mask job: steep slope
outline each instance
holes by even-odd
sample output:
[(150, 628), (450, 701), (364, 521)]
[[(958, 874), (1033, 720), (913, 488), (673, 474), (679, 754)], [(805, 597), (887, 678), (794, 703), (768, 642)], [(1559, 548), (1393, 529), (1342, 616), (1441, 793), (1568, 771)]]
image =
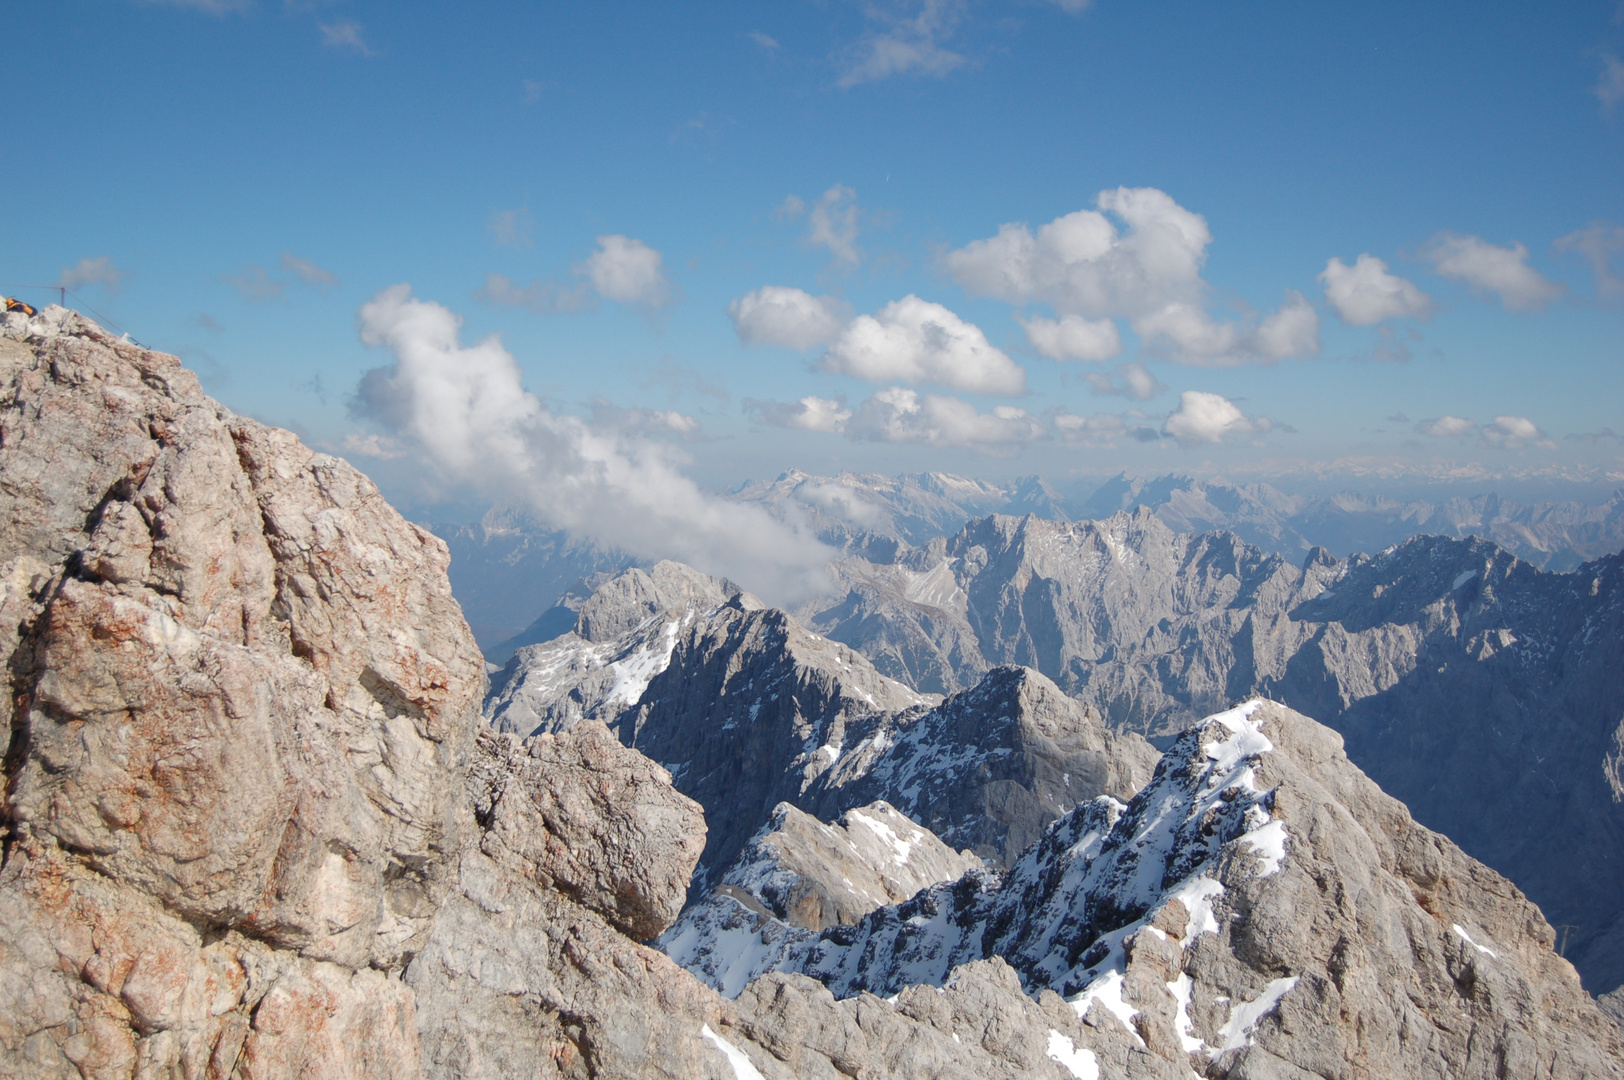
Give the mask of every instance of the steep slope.
[(686, 591), (655, 598), (651, 579), (635, 570), (606, 585), (582, 608), (578, 632), (517, 653), (486, 698), (486, 715), (493, 727), (522, 734), (568, 729), (581, 716), (596, 718), (672, 771), (679, 789), (708, 808), (712, 837), (700, 865), (699, 884), (709, 884), (783, 802), (830, 822), (851, 808), (884, 799), (952, 844), (1002, 865), (1077, 801), (1107, 792), (1127, 796), (1148, 778), (1156, 754), (1141, 738), (1110, 736), (1095, 713), (1064, 696), (1042, 675), (1016, 668), (991, 672), (983, 684), (939, 706), (880, 674), (851, 648), (809, 632), (784, 612), (760, 608), (751, 597), (676, 564), (661, 564), (654, 577), (684, 584)]
[(1111, 725), (1169, 737), (1201, 714), (1258, 691), (1319, 717), (1345, 735), (1351, 757), (1418, 817), (1514, 880), (1559, 923), (1573, 926), (1566, 951), (1598, 992), (1624, 982), (1624, 863), (1613, 856), (1624, 836), (1618, 769), (1624, 662), (1624, 556), (1609, 556), (1567, 575), (1540, 572), (1486, 541), (1419, 537), (1375, 556), (1336, 560), (1316, 550), (1299, 567), (1221, 533), (1192, 536), (1173, 533), (1145, 508), (1101, 522), (1063, 523), (996, 517), (973, 523), (960, 535), (924, 550), (945, 606), (900, 598), (870, 576), (843, 603), (809, 617), (813, 627), (864, 648), (881, 632), (925, 655), (940, 640), (934, 663), (944, 670), (973, 637), (980, 657), (960, 666), (965, 681), (997, 662), (1029, 663), (1101, 711)]
[[(1105, 798), (1075, 809), (1024, 855), (1004, 880), (982, 871), (818, 935), (759, 932), (758, 965), (813, 974), (839, 997), (944, 982), (964, 963), (996, 955), (1010, 964), (1029, 993), (1057, 990), (1089, 1027), (1085, 1048), (1105, 1059), (1120, 1042), (1207, 1076), (1613, 1077), (1624, 1067), (1621, 1033), (1581, 989), (1574, 970), (1552, 952), (1553, 930), (1511, 884), (1420, 825), (1348, 761), (1334, 732), (1278, 705), (1256, 701), (1211, 718), (1182, 737), (1163, 759), (1154, 781), (1126, 805)], [(693, 967), (703, 973), (716, 965), (718, 948), (739, 949), (740, 939), (692, 934), (682, 944)]]

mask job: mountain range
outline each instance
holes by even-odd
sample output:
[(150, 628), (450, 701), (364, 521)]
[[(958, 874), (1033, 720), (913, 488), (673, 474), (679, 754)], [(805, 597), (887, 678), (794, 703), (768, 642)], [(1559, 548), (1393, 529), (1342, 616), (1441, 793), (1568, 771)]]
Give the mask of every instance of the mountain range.
[[(1235, 484), (1219, 479), (1172, 475), (1148, 478), (1119, 475), (1098, 487), (1064, 493), (1035, 476), (999, 483), (936, 472), (893, 476), (847, 472), (828, 478), (790, 469), (773, 480), (745, 483), (726, 497), (761, 505), (777, 516), (801, 522), (840, 552), (884, 565), (905, 559), (910, 549), (955, 534), (971, 520), (992, 514), (1070, 521), (1105, 519), (1118, 512), (1147, 508), (1175, 532), (1229, 531), (1259, 549), (1298, 561), (1316, 546), (1340, 555), (1375, 552), (1418, 535), (1485, 538), (1543, 569), (1566, 570), (1624, 547), (1624, 492), (1598, 505), (1572, 501), (1519, 503), (1490, 494), (1432, 502), (1397, 500), (1348, 492), (1330, 496), (1289, 495), (1263, 483)], [(498, 507), (477, 523), (431, 525), (452, 550), (452, 580), (479, 642), (496, 663), (504, 663), (515, 649), (566, 631), (573, 622), (573, 610), (606, 577), (640, 561), (631, 556), (546, 527), (521, 510)]]

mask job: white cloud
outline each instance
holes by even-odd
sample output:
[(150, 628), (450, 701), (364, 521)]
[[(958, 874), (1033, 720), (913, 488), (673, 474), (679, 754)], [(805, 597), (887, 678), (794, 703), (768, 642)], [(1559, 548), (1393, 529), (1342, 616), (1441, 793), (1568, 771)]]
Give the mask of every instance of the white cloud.
[(620, 235), (604, 235), (598, 237), (599, 250), (573, 269), (576, 274), (587, 279), (595, 291), (604, 298), (630, 305), (658, 308), (672, 302), (672, 290), (664, 272), (662, 254), (640, 240)]
[(756, 413), (763, 423), (773, 426), (818, 432), (843, 433), (854, 412), (845, 407), (844, 399), (827, 399), (814, 396), (807, 396), (794, 403), (781, 403), (746, 399), (744, 405), (747, 410)]
[(1068, 318), (1128, 318), (1139, 336), (1171, 347), (1171, 360), (1206, 365), (1278, 360), (1318, 352), (1318, 315), (1301, 295), (1290, 291), (1281, 309), (1258, 324), (1216, 321), (1205, 309), (1207, 288), (1200, 274), (1212, 238), (1204, 218), (1178, 205), (1169, 195), (1154, 188), (1119, 188), (1098, 193), (1095, 210), (1078, 210), (1033, 230), (1025, 223), (1004, 224), (995, 235), (946, 254), (945, 269), (969, 294), (995, 297), (1013, 304), (1048, 303), (1062, 319), (1030, 321), (1039, 336), (1028, 339), (1047, 356), (1061, 351), (1061, 328)]
[(1127, 418), (1116, 414), (1097, 412), (1087, 417), (1062, 411), (1053, 415), (1051, 422), (1061, 439), (1069, 444), (1100, 448), (1112, 447), (1124, 437), (1140, 441), (1153, 441), (1161, 437), (1155, 428), (1139, 425), (1130, 425)]
[(290, 252), (283, 252), (279, 265), (283, 272), (292, 274), (305, 284), (314, 287), (325, 287), (336, 285), (339, 280), (333, 273), (308, 260), (295, 256)]
[(860, 254), (856, 246), (859, 213), (854, 189), (837, 184), (828, 189), (812, 206), (809, 217), (807, 241), (813, 245), (826, 247), (839, 261), (854, 264), (860, 262)]
[(1515, 242), (1506, 248), (1493, 245), (1478, 237), (1443, 232), (1429, 242), (1423, 252), (1440, 276), (1462, 282), (1479, 291), (1496, 293), (1506, 309), (1520, 311), (1539, 310), (1562, 294), (1563, 288), (1527, 265), (1528, 250), (1523, 244)]
[(772, 216), (777, 220), (790, 220), (798, 216), (806, 211), (805, 201), (795, 194), (789, 194), (779, 205), (774, 208)]
[(1384, 261), (1369, 254), (1360, 254), (1351, 268), (1336, 257), (1331, 258), (1317, 280), (1323, 282), (1326, 298), (1343, 322), (1357, 326), (1369, 326), (1387, 319), (1405, 317), (1428, 318), (1433, 310), (1432, 300), (1410, 281), (1390, 273)]
[(1230, 436), (1267, 433), (1275, 426), (1264, 417), (1249, 418), (1230, 400), (1218, 394), (1199, 391), (1183, 391), (1179, 406), (1167, 417), (1162, 426), (1162, 434), (1176, 439), (1181, 445), (1210, 444), (1220, 443)]
[(1110, 319), (1091, 320), (1077, 315), (1064, 315), (1058, 319), (1032, 318), (1023, 322), (1027, 340), (1040, 355), (1061, 361), (1071, 360), (1102, 361), (1111, 359), (1121, 352), (1122, 344), (1116, 324)]
[(848, 325), (827, 351), (821, 365), (825, 370), (874, 382), (925, 383), (970, 392), (1016, 396), (1025, 392), (1025, 372), (1006, 355), (990, 345), (982, 331), (939, 304), (927, 302), (911, 294), (871, 315), (861, 315)]
[(523, 504), (552, 526), (588, 536), (646, 558), (675, 557), (708, 572), (723, 574), (783, 602), (829, 587), (824, 567), (834, 552), (807, 533), (770, 517), (761, 507), (735, 503), (707, 494), (679, 470), (668, 446), (599, 430), (576, 417), (554, 414), (522, 387), (519, 366), (494, 335), (468, 347), (459, 341), (460, 317), (441, 305), (413, 299), (408, 285), (398, 285), (381, 292), (359, 310), (363, 342), (392, 350), (395, 363), (367, 372), (357, 392), (356, 408), (410, 445), (443, 480)]
[(1175, 302), (1133, 321), (1133, 329), (1151, 346), (1164, 343), (1172, 347), (1172, 358), (1180, 362), (1202, 366), (1229, 366), (1247, 362), (1274, 363), (1288, 358), (1312, 355), (1319, 351), (1318, 314), (1306, 298), (1294, 290), (1288, 290), (1281, 307), (1254, 326), (1243, 323), (1217, 321), (1195, 303)]
[(500, 247), (527, 248), (532, 246), (533, 220), (527, 206), (514, 209), (494, 211), (488, 226), (494, 245)]
[(844, 88), (901, 74), (944, 76), (967, 62), (964, 56), (943, 47), (941, 43), (951, 36), (965, 9), (964, 0), (923, 0), (916, 5), (908, 4), (903, 12), (889, 11), (876, 5), (868, 9), (869, 17), (884, 24), (884, 30), (870, 30), (846, 53), (837, 85)]
[(76, 290), (91, 284), (100, 284), (115, 292), (126, 273), (117, 266), (109, 256), (82, 258), (74, 267), (63, 267), (58, 282), (63, 289)]
[[(946, 255), (946, 269), (967, 292), (1021, 304), (1043, 300), (1062, 313), (1100, 317), (1144, 315), (1176, 301), (1195, 302), (1201, 295), (1200, 271), (1211, 236), (1203, 217), (1181, 208), (1167, 194), (1152, 188), (1121, 188), (1099, 192), (1095, 210), (1082, 210), (1060, 217), (1033, 232), (1025, 223), (1004, 224), (995, 236), (971, 243)], [(1120, 232), (1109, 215), (1117, 216), (1127, 228)]]
[(1430, 437), (1441, 438), (1457, 438), (1475, 433), (1478, 429), (1477, 424), (1469, 419), (1450, 415), (1446, 415), (1435, 419), (1417, 422), (1416, 429), (1419, 433)]
[(335, 48), (347, 49), (368, 57), (376, 55), (363, 38), (363, 26), (352, 20), (344, 20), (333, 24), (317, 23), (323, 37), (324, 45)]
[(1168, 388), (1140, 363), (1135, 362), (1117, 366), (1111, 372), (1090, 372), (1085, 376), (1096, 394), (1125, 396), (1137, 400), (1147, 400)]
[(799, 289), (779, 286), (766, 286), (734, 300), (727, 309), (739, 340), (746, 345), (764, 345), (803, 350), (830, 343), (838, 336), (849, 320), (849, 305), (835, 296), (815, 297)]
[(1481, 429), (1481, 442), (1486, 445), (1504, 449), (1516, 450), (1531, 444), (1545, 448), (1554, 448), (1554, 442), (1531, 421), (1525, 418), (1512, 416), (1497, 416)]
[(673, 434), (685, 437), (693, 437), (699, 434), (701, 426), (698, 419), (678, 411), (622, 407), (600, 398), (591, 403), (593, 425), (599, 429), (623, 434), (660, 436)]
[(897, 443), (915, 443), (939, 447), (967, 447), (996, 453), (1006, 452), (1047, 437), (1043, 424), (1024, 410), (1008, 406), (997, 406), (987, 413), (979, 413), (972, 404), (954, 397), (919, 393), (899, 386), (879, 391), (860, 405), (856, 415), (846, 425), (847, 432), (855, 439)]
[(528, 286), (521, 286), (504, 275), (493, 273), (487, 275), (485, 285), (475, 293), (478, 298), (499, 305), (521, 307), (548, 313), (570, 313), (591, 309), (598, 297), (653, 310), (674, 302), (675, 292), (665, 274), (662, 254), (639, 240), (619, 235), (604, 235), (596, 238), (600, 249), (572, 267), (572, 273), (582, 281), (571, 287), (552, 281), (534, 281)]
[(1614, 255), (1624, 250), (1624, 226), (1604, 221), (1594, 221), (1584, 228), (1565, 235), (1554, 242), (1553, 247), (1558, 252), (1578, 254), (1589, 263), (1596, 280), (1597, 299), (1612, 300), (1624, 300), (1624, 278), (1613, 273), (1610, 265)]
[(770, 52), (778, 50), (781, 46), (777, 40), (758, 30), (751, 30), (747, 36), (758, 46)]
[(1593, 92), (1601, 102), (1605, 110), (1610, 113), (1620, 100), (1624, 100), (1624, 64), (1614, 55), (1605, 53), (1601, 55), (1602, 69)]

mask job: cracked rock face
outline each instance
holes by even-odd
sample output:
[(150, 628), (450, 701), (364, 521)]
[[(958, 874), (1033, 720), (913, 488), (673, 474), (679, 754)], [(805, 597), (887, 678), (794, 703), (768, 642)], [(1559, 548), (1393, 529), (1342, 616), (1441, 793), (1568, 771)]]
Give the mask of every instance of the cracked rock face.
[(456, 849), (457, 768), (474, 734), (482, 665), (445, 582), (445, 547), (392, 512), (368, 481), (342, 462), (304, 449), (291, 435), (231, 415), (207, 398), (175, 359), (118, 342), (62, 308), (31, 320), (8, 318), (0, 346), (0, 557), (10, 693), (5, 698), (12, 743), (5, 904), (35, 917), (7, 921), (4, 964), (31, 988), (5, 1046), (38, 1075), (142, 1067), (278, 1072), (309, 1053), (414, 1068), (415, 1046), (376, 1049), (377, 1031), (410, 1021), (411, 996), (382, 973), (400, 968), (426, 939), (446, 884), (446, 856)]

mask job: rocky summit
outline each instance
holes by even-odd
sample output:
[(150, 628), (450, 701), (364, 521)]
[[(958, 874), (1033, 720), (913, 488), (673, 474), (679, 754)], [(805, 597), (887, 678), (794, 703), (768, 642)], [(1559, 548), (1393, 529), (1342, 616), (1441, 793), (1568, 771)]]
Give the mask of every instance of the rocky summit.
[[(623, 581), (577, 613), (571, 704), (514, 667), (502, 687), (533, 689), (527, 730), (498, 730), (481, 716), (486, 668), (448, 585), (446, 545), (400, 517), (352, 467), (210, 401), (180, 364), (56, 307), (0, 323), (0, 653), (5, 657), (6, 793), (0, 891), (0, 1075), (23, 1078), (700, 1078), (704, 1080), (1388, 1076), (1624, 1076), (1624, 1044), (1552, 946), (1551, 928), (1515, 887), (1418, 824), (1346, 761), (1332, 732), (1274, 705), (1252, 705), (1197, 726), (1149, 772), (1149, 747), (1107, 735), (1100, 716), (1025, 668), (994, 669), (980, 685), (940, 703), (884, 678), (853, 651), (736, 592), (670, 568)], [(725, 995), (647, 943), (726, 894), (689, 904), (690, 882), (708, 854), (735, 907), (785, 931), (776, 961)]]

